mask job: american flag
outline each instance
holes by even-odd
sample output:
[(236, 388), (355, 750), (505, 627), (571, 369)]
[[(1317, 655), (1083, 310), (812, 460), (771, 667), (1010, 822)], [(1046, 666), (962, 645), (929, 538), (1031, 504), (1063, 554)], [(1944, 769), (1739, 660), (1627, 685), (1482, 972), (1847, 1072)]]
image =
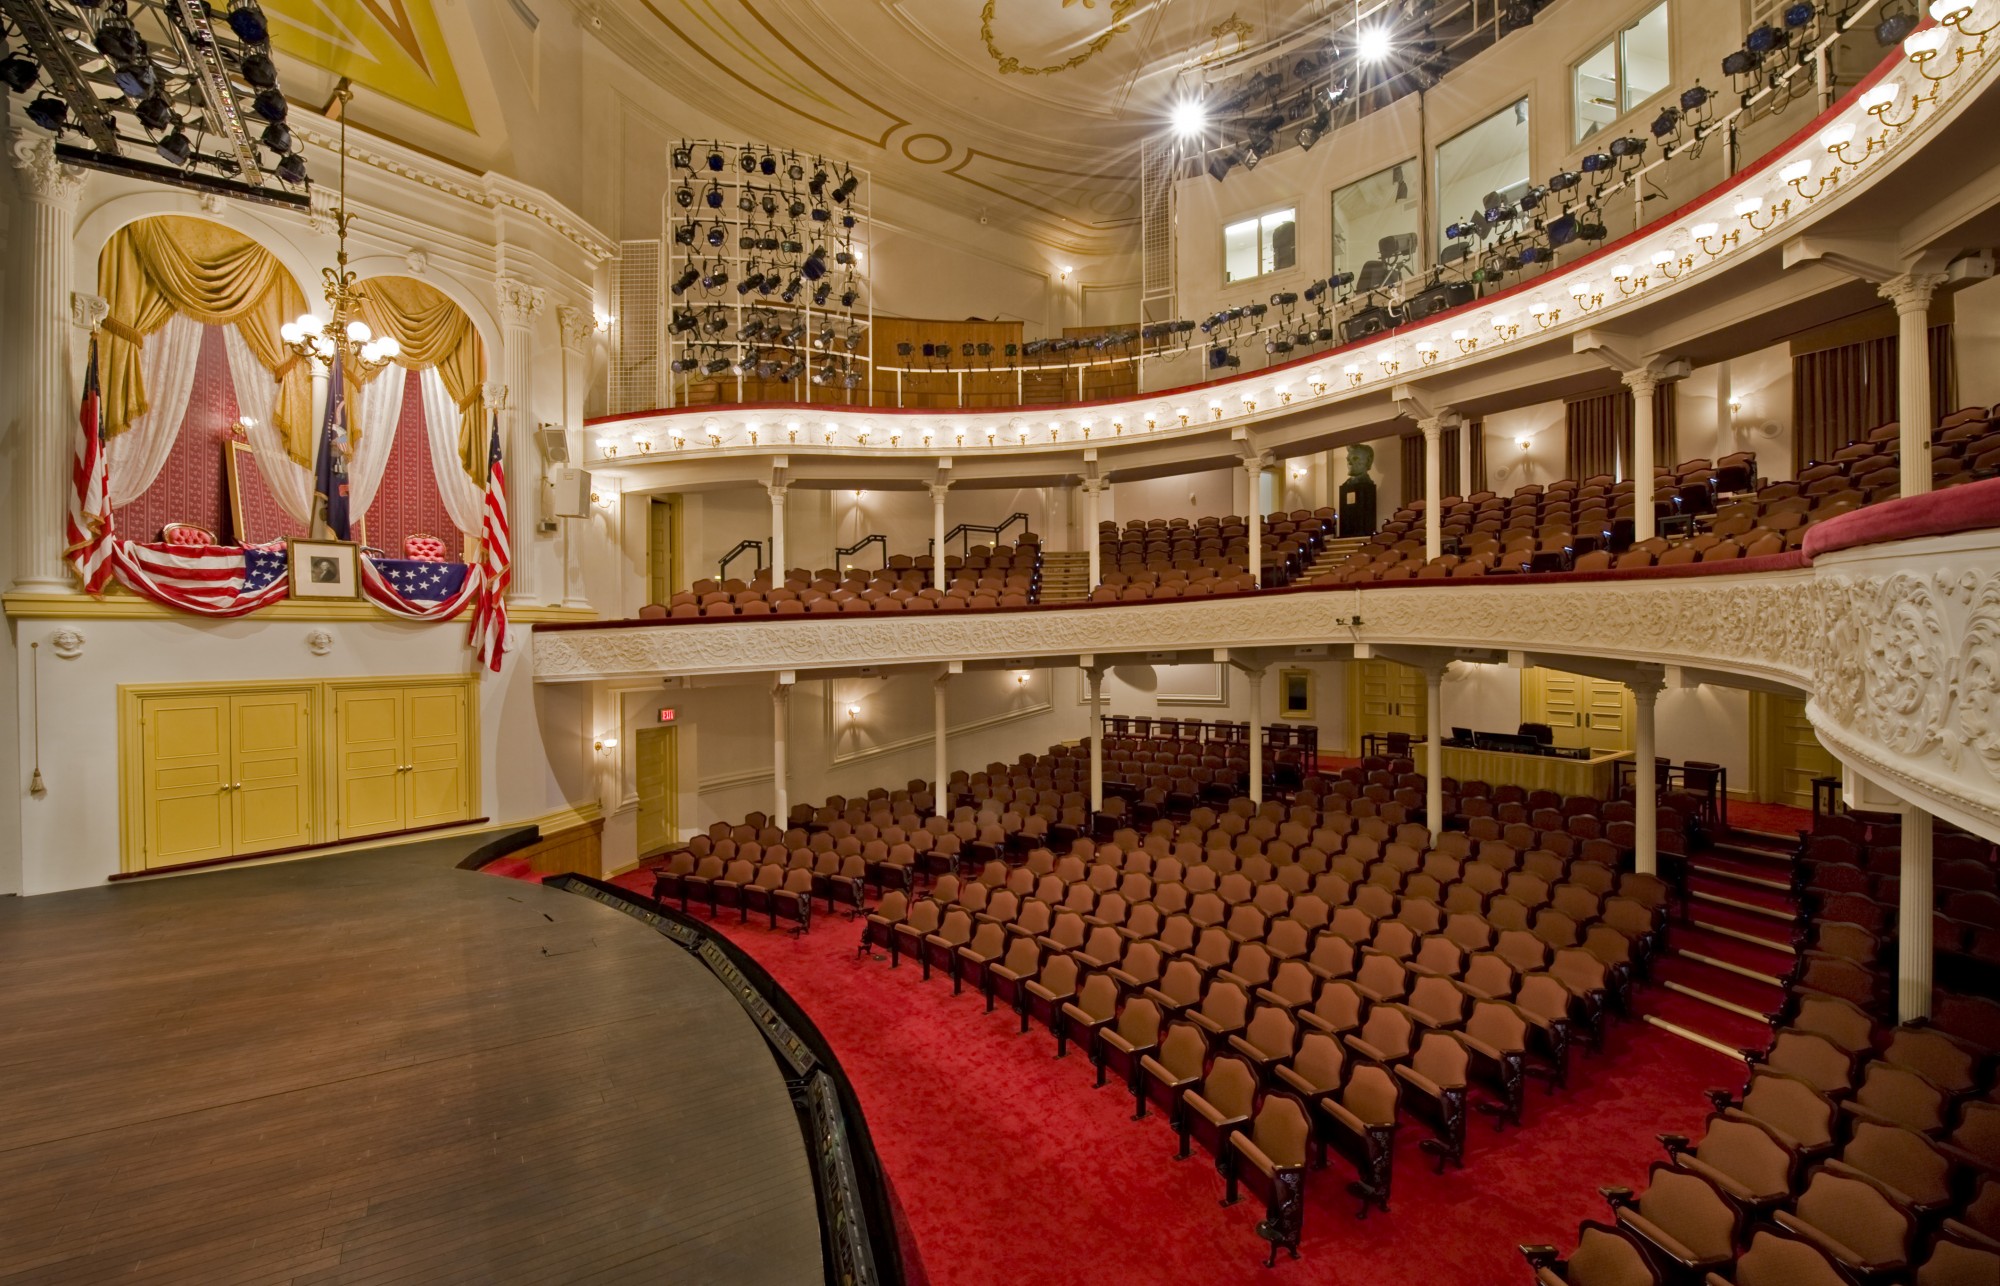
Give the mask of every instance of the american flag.
[(479, 595), (472, 622), (469, 643), (494, 673), (501, 670), (506, 628), (505, 593), (510, 579), (511, 551), (498, 420), (493, 416), (485, 491), (483, 528), (479, 567), (480, 572)]
[(100, 594), (112, 576), (112, 516), (108, 496), (108, 465), (101, 438), (100, 393), (97, 340), (93, 333), (79, 418), (79, 432), (73, 462), (73, 486), (66, 523), (66, 552), (88, 593)]
[(477, 591), (479, 582), (467, 564), (454, 562), (364, 558), (362, 565), (363, 590), (372, 601), (394, 614), (420, 620), (442, 620), (454, 617)]
[(248, 614), (288, 596), (287, 555), (281, 550), (219, 546), (175, 546), (114, 541), (108, 561), (120, 582), (140, 595), (186, 611), (218, 617), (233, 617)]

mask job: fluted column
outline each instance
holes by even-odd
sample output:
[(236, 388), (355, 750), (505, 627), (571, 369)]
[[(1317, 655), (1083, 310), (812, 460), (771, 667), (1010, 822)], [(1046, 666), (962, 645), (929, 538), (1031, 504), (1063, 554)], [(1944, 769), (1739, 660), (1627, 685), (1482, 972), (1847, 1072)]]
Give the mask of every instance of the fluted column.
[(1633, 483), (1635, 542), (1650, 540), (1655, 536), (1655, 513), (1652, 502), (1654, 467), (1655, 400), (1659, 382), (1654, 372), (1641, 369), (1623, 373), (1622, 380), (1632, 393), (1634, 403), (1632, 465), (1630, 473)]
[(71, 378), (72, 234), (84, 171), (57, 160), (51, 139), (16, 138), (12, 150), (29, 213), (22, 336), (24, 385), (17, 407), (22, 418), (18, 460), (16, 590), (38, 593), (74, 593), (79, 588), (64, 559), (64, 532), (78, 409)]
[(1263, 692), (1265, 667), (1245, 667), (1244, 672), (1249, 691), (1248, 731), (1249, 783), (1249, 799), (1260, 806), (1263, 800), (1264, 769), (1263, 762)]
[(950, 579), (946, 574), (946, 551), (945, 546), (946, 516), (945, 506), (950, 487), (948, 483), (932, 483), (929, 488), (932, 501), (932, 551), (933, 557), (932, 586), (941, 591), (949, 584)]
[(1899, 884), (1897, 1004), (1898, 1021), (1905, 1023), (1930, 1016), (1933, 972), (1933, 820), (1928, 812), (1912, 804), (1902, 808), (1900, 880)]
[[(590, 371), (589, 347), (596, 330), (595, 317), (590, 309), (567, 305), (557, 308), (558, 327), (562, 346), (562, 425), (566, 436), (572, 424), (580, 424)], [(570, 519), (559, 523), (562, 536), (563, 602), (564, 607), (589, 607), (584, 586), (576, 524), (586, 519)]]
[(1099, 530), (1101, 508), (1100, 499), (1105, 480), (1094, 478), (1085, 478), (1080, 485), (1085, 497), (1085, 537), (1088, 556), (1088, 575), (1086, 593), (1094, 592), (1101, 579), (1101, 556)]
[(934, 782), (935, 811), (942, 815), (949, 815), (947, 793), (948, 765), (948, 737), (947, 690), (949, 671), (938, 675), (934, 680)]
[(1930, 440), (1936, 409), (1932, 407), (1928, 347), (1928, 314), (1933, 292), (1946, 281), (1942, 274), (1910, 273), (1880, 283), (1877, 291), (1894, 305), (1898, 319), (1898, 406), (1900, 469), (1900, 495), (1906, 497), (1928, 492), (1931, 488)]
[(1656, 761), (1656, 702), (1663, 685), (1659, 678), (1635, 682), (1628, 685), (1634, 699), (1634, 748), (1635, 762), (1634, 785), (1634, 847), (1635, 869), (1641, 875), (1656, 875), (1658, 870), (1657, 830), (1658, 792)]
[(1445, 775), (1442, 768), (1444, 722), (1441, 706), (1442, 680), (1450, 665), (1446, 662), (1426, 665), (1423, 670), (1426, 685), (1427, 753), (1426, 757), (1425, 822), (1434, 839), (1444, 831), (1442, 783)]
[(1102, 683), (1104, 672), (1102, 667), (1093, 666), (1086, 669), (1089, 686), (1090, 799), (1093, 816), (1103, 809), (1103, 706)]
[(784, 483), (772, 483), (767, 485), (771, 508), (771, 533), (770, 540), (772, 583), (774, 587), (781, 587), (785, 584), (787, 569), (785, 534), (788, 485)]
[(789, 699), (792, 689), (790, 684), (781, 679), (772, 686), (774, 807), (773, 824), (781, 829), (786, 827), (789, 815), (788, 776)]
[(1426, 560), (1434, 560), (1442, 554), (1441, 518), (1442, 487), (1441, 482), (1441, 434), (1445, 419), (1437, 416), (1421, 419), (1418, 424), (1424, 438), (1425, 552)]
[(1477, 490), (1471, 478), (1472, 437), (1476, 427), (1471, 421), (1462, 421), (1457, 427), (1458, 494), (1462, 501)]
[(535, 322), (544, 309), (545, 291), (512, 278), (500, 277), (495, 282), (502, 341), (502, 380), (508, 392), (501, 412), (513, 560), (509, 599), (534, 602), (540, 599), (540, 579), (532, 551), (540, 512), (541, 468), (533, 437), (532, 348)]
[(1269, 455), (1258, 453), (1245, 458), (1242, 463), (1248, 494), (1248, 570), (1254, 584), (1261, 588), (1264, 582), (1262, 572), (1262, 550), (1264, 505), (1261, 482), (1263, 469), (1269, 462)]

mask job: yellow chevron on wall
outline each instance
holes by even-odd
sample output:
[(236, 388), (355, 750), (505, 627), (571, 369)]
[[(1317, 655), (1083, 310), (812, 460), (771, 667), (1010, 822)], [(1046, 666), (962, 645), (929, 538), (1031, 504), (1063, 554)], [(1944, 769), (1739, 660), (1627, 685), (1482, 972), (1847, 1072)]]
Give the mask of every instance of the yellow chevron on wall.
[(281, 51), (470, 131), (476, 129), (431, 0), (266, 0), (263, 6), (271, 21), (273, 47)]

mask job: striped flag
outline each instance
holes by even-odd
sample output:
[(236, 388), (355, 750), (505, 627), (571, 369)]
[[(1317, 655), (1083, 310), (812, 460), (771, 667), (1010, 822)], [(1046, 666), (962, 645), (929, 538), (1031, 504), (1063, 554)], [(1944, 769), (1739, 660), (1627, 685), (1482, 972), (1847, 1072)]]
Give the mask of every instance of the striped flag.
[(285, 550), (212, 545), (177, 546), (116, 540), (106, 561), (121, 583), (143, 597), (183, 610), (209, 616), (232, 617), (248, 614), (286, 597), (289, 591), (288, 560)]
[(478, 600), (471, 625), (469, 643), (493, 672), (500, 672), (507, 623), (504, 599), (511, 573), (511, 550), (499, 429), (497, 415), (493, 417), (484, 500), (484, 516), (479, 568), (481, 573)]
[(100, 594), (112, 576), (112, 515), (108, 495), (108, 463), (101, 437), (100, 392), (97, 339), (94, 333), (91, 338), (73, 467), (73, 486), (66, 523), (66, 553), (88, 593)]
[(315, 517), (334, 538), (344, 541), (351, 540), (348, 461), (351, 448), (342, 362), (334, 361), (330, 372), (325, 415), (315, 460)]

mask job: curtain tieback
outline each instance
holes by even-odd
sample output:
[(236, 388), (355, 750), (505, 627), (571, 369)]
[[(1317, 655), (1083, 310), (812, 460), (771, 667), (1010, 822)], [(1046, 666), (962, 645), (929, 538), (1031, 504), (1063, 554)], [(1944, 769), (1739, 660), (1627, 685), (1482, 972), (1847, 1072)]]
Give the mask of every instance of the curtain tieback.
[(131, 325), (114, 316), (107, 316), (101, 324), (101, 329), (119, 339), (136, 346), (142, 344), (145, 337)]

